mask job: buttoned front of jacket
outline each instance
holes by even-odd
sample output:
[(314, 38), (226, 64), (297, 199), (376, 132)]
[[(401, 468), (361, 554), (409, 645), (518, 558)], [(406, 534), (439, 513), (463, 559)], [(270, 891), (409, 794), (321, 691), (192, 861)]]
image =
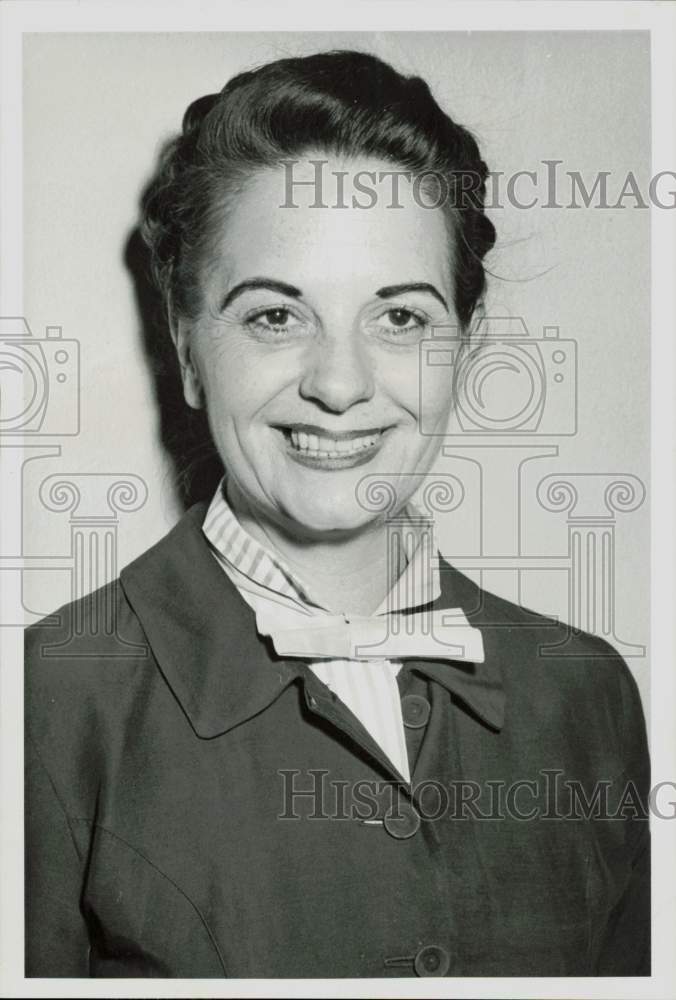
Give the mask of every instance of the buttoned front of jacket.
[[(636, 687), (626, 666), (604, 642), (566, 629), (487, 594), (442, 561), (440, 607), (461, 607), (483, 634), (487, 661), (481, 666), (442, 661), (407, 661), (398, 678), (412, 773), (411, 786), (400, 784), (387, 758), (363, 727), (300, 660), (280, 660), (256, 632), (253, 613), (215, 563), (200, 531), (206, 506), (197, 505), (164, 540), (122, 572), (120, 581), (28, 630), (26, 661), (27, 893), (27, 975), (40, 976), (284, 977), (381, 976), (644, 975), (649, 973), (648, 823), (642, 814), (648, 780), (645, 729)], [(601, 782), (605, 782), (608, 818), (584, 816)]]

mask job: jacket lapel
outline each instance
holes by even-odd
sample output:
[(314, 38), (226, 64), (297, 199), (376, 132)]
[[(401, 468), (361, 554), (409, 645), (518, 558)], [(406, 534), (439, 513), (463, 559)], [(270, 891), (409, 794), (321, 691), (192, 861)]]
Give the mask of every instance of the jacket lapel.
[(485, 658), (483, 663), (451, 660), (419, 660), (409, 661), (410, 666), (434, 680), (460, 699), (476, 716), (494, 730), (500, 730), (504, 724), (506, 700), (502, 672), (500, 665), (501, 653), (500, 629), (496, 633), (496, 617), (486, 605), (486, 594), (471, 580), (440, 557), (440, 575), (441, 593), (433, 605), (434, 611), (449, 608), (462, 608), (470, 624), (481, 630), (484, 647)]
[(216, 736), (247, 720), (268, 706), (302, 673), (301, 665), (275, 659), (257, 633), (254, 613), (212, 557), (201, 528), (208, 504), (200, 503), (190, 508), (170, 533), (120, 573), (120, 580), (127, 599), (140, 620), (159, 667), (199, 737), (208, 738)]
[[(122, 571), (120, 579), (126, 598), (141, 622), (156, 662), (199, 737), (213, 738), (242, 723), (267, 708), (297, 678), (308, 678), (308, 667), (300, 660), (281, 660), (257, 633), (254, 613), (215, 561), (201, 530), (208, 504), (199, 502), (184, 515), (171, 532)], [(408, 664), (446, 687), (490, 727), (498, 730), (503, 724), (505, 696), (495, 644), (482, 628), (487, 660), (482, 664), (451, 661), (413, 660)], [(434, 605), (435, 610), (461, 606), (472, 624), (480, 628), (487, 617), (481, 603), (483, 593), (475, 584), (441, 558), (440, 563), (441, 592)]]

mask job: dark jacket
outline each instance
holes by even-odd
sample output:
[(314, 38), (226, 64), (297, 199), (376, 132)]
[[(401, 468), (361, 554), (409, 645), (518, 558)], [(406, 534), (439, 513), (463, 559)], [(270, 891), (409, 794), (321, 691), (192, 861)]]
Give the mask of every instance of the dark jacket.
[(649, 975), (648, 762), (644, 721), (636, 685), (623, 660), (606, 644), (490, 595), (443, 561), (438, 608), (460, 606), (484, 634), (485, 664), (407, 660), (399, 676), (412, 772), (412, 789), (396, 785), (396, 772), (356, 719), (299, 660), (280, 660), (256, 632), (254, 614), (216, 563), (200, 530), (206, 507), (199, 504), (160, 542), (123, 571), (120, 580), (28, 629), (26, 650), (27, 908), (26, 971), (29, 976), (293, 977)]

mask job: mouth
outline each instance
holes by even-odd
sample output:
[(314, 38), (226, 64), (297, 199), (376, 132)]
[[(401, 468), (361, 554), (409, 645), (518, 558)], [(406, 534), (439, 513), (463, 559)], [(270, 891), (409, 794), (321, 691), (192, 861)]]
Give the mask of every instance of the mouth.
[(276, 428), (283, 435), (286, 445), (287, 454), (302, 464), (315, 468), (331, 469), (352, 467), (370, 461), (380, 448), (390, 427), (355, 429), (350, 431), (334, 432), (314, 425), (296, 424)]

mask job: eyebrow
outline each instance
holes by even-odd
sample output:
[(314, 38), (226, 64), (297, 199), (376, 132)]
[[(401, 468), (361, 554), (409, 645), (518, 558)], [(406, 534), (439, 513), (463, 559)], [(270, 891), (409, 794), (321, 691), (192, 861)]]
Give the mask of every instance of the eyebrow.
[(433, 295), (448, 311), (448, 306), (446, 301), (439, 291), (432, 284), (424, 282), (411, 282), (383, 287), (376, 292), (376, 295), (381, 298), (391, 298), (409, 292), (425, 292)]
[(300, 298), (302, 294), (301, 290), (294, 286), (277, 280), (265, 278), (252, 278), (241, 282), (232, 288), (226, 295), (221, 306), (221, 311), (225, 310), (237, 297), (249, 290), (266, 289), (293, 298)]
[[(221, 306), (221, 311), (225, 310), (235, 299), (249, 290), (266, 289), (293, 298), (302, 298), (302, 291), (298, 288), (285, 282), (267, 278), (252, 278), (241, 282), (232, 288), (226, 295)], [(388, 299), (409, 292), (424, 292), (432, 295), (448, 310), (447, 302), (434, 285), (426, 282), (410, 282), (382, 287), (375, 293), (379, 298)]]

